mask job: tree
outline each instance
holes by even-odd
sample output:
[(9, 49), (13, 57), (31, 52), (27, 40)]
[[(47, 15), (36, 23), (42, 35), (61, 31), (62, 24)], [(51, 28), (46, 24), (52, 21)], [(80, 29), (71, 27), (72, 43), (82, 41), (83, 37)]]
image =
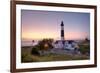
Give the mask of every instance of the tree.
[(53, 48), (53, 44), (52, 46), (53, 39), (44, 39), (41, 41), (39, 41), (39, 45), (38, 43), (40, 50), (45, 50), (52, 49)]
[(36, 55), (40, 55), (40, 53), (41, 51), (43, 55), (44, 51), (49, 50), (53, 48), (52, 41), (53, 43), (53, 39), (42, 39), (44, 40), (39, 41), (37, 45), (35, 46), (33, 46), (31, 53), (31, 54)]
[(32, 40), (32, 47), (34, 43), (34, 40)]
[(86, 37), (85, 40), (87, 42), (91, 41)]

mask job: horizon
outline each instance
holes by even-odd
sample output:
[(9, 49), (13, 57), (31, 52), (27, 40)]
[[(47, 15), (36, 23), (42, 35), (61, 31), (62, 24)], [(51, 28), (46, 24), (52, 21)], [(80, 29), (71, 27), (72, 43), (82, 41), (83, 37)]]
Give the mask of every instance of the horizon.
[(91, 39), (90, 38), (90, 14), (88, 13), (71, 12), (61, 12), (51, 11), (47, 11), (31, 10), (21, 10), (21, 14), (22, 18), (21, 16), (22, 22), (21, 20), (22, 26), (22, 34), (21, 38), (22, 40), (24, 39), (35, 40), (39, 40), (45, 38), (50, 39), (48, 38), (53, 38), (55, 40), (60, 40), (61, 38), (60, 34), (61, 28), (61, 21), (65, 22), (64, 23), (65, 40), (79, 40), (87, 38)]
[[(32, 41), (32, 40), (36, 41), (40, 41), (44, 39), (53, 39), (55, 41), (60, 40), (62, 39), (58, 39), (48, 38), (36, 39), (23, 39), (22, 37), (22, 41)], [(67, 40), (76, 40), (74, 41), (79, 40), (84, 40), (88, 37), (81, 39), (64, 39)], [(89, 38), (88, 38), (89, 40), (91, 39)]]

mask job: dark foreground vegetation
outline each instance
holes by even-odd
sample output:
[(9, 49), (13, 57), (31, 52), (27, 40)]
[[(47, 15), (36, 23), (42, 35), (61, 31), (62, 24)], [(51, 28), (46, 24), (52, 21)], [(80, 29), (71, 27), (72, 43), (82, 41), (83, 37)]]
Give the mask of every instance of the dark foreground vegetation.
[(53, 39), (44, 39), (41, 41), (39, 41), (38, 45), (32, 46), (25, 46), (21, 48), (21, 60), (22, 64), (24, 61), (24, 63), (31, 62), (39, 62), (54, 61), (60, 61), (75, 60), (84, 60), (89, 59), (90, 49), (90, 45), (88, 40), (86, 40), (80, 43), (79, 44), (80, 49), (79, 50), (81, 53), (81, 55), (77, 55), (73, 54), (72, 55), (66, 54), (60, 54), (52, 53), (44, 54), (45, 51), (49, 51), (53, 49), (54, 48), (51, 43), (53, 42)]

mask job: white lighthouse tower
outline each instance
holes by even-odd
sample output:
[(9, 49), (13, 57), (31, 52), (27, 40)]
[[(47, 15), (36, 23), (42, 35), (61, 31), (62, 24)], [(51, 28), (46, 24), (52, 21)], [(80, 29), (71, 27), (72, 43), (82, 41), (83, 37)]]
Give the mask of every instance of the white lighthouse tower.
[(64, 36), (64, 25), (62, 20), (61, 25), (61, 39), (63, 47), (62, 47), (64, 50), (64, 45), (65, 41)]

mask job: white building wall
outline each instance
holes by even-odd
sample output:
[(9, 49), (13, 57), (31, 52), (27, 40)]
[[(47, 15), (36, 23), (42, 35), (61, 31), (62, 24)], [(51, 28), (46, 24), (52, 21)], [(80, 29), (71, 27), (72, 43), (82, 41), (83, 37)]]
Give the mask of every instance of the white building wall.
[[(71, 43), (73, 44), (69, 44), (67, 40), (65, 43), (64, 49), (74, 50), (76, 45), (78, 44), (74, 42)], [(63, 47), (63, 45), (61, 41), (60, 41), (56, 44), (54, 44), (54, 48), (62, 49)]]

